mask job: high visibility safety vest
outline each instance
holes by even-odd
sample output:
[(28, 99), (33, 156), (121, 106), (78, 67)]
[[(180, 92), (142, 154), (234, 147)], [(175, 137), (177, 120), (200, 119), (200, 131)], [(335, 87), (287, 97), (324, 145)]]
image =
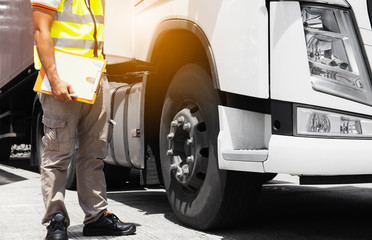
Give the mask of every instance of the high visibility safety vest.
[[(51, 33), (55, 48), (65, 51), (91, 57), (97, 57), (103, 59), (104, 22), (104, 0), (62, 0), (58, 8), (57, 8), (54, 22), (52, 26)], [(41, 65), (37, 52), (37, 51), (34, 52), (35, 60), (34, 64), (36, 69), (40, 69)]]

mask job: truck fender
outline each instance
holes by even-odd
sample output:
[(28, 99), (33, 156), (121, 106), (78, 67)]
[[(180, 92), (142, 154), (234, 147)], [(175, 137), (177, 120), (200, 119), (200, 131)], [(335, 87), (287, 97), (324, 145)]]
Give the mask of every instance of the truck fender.
[(195, 23), (191, 21), (183, 19), (170, 19), (164, 21), (160, 23), (155, 32), (152, 39), (149, 50), (147, 60), (153, 64), (156, 64), (157, 59), (156, 58), (162, 42), (167, 36), (168, 33), (176, 31), (184, 31), (189, 32), (195, 36), (199, 40), (203, 47), (208, 60), (209, 67), (213, 82), (216, 89), (220, 89), (216, 65), (215, 60), (211, 46), (206, 35), (200, 27)]

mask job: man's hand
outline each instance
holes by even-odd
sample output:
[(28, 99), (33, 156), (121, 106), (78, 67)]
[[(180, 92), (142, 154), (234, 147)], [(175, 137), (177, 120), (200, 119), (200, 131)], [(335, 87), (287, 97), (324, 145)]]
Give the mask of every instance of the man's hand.
[(68, 95), (74, 93), (71, 85), (60, 79), (56, 68), (54, 46), (53, 40), (51, 36), (51, 28), (53, 24), (55, 17), (55, 12), (51, 11), (34, 8), (32, 13), (33, 19), (33, 30), (39, 57), (47, 76), (51, 86), (54, 97), (59, 100), (67, 102), (71, 102), (74, 100)]
[(69, 102), (73, 101), (70, 95), (68, 94), (74, 94), (74, 92), (70, 84), (69, 84), (62, 80), (58, 80), (60, 81), (56, 81), (52, 84), (51, 82), (51, 87), (53, 95), (54, 95), (55, 99), (67, 102)]

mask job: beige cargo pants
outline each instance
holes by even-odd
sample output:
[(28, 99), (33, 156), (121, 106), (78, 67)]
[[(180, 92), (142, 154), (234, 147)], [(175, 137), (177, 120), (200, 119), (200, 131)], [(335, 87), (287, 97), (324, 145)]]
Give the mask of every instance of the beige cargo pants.
[(44, 136), (42, 140), (45, 147), (42, 154), (41, 171), (42, 193), (46, 211), (42, 221), (44, 225), (48, 224), (51, 219), (55, 214), (60, 213), (64, 215), (69, 223), (68, 214), (64, 202), (67, 168), (70, 162), (75, 146), (76, 138), (78, 142), (78, 150), (76, 162), (76, 175), (78, 196), (80, 205), (85, 214), (84, 224), (92, 222), (98, 219), (107, 207), (106, 186), (103, 170), (104, 163), (102, 159), (106, 156), (107, 149), (107, 141), (109, 122), (109, 89), (107, 79), (104, 75), (96, 100), (94, 105), (80, 102), (67, 103), (57, 100), (52, 96), (44, 94), (39, 94), (39, 98), (43, 109)]

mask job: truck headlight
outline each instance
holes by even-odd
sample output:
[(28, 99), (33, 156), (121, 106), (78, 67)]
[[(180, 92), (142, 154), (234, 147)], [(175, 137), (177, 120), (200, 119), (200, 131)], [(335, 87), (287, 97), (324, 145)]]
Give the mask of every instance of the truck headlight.
[(372, 119), (365, 118), (357, 116), (346, 114), (333, 112), (325, 110), (314, 109), (302, 107), (296, 107), (296, 120), (295, 118), (296, 126), (296, 134), (299, 135), (316, 136), (333, 137), (356, 138), (372, 138)]
[(349, 10), (319, 6), (302, 5), (302, 17), (305, 35), (308, 59), (311, 77), (311, 81), (313, 89), (319, 91), (364, 103), (372, 106), (372, 97), (371, 84), (361, 48), (353, 24), (353, 19)]

